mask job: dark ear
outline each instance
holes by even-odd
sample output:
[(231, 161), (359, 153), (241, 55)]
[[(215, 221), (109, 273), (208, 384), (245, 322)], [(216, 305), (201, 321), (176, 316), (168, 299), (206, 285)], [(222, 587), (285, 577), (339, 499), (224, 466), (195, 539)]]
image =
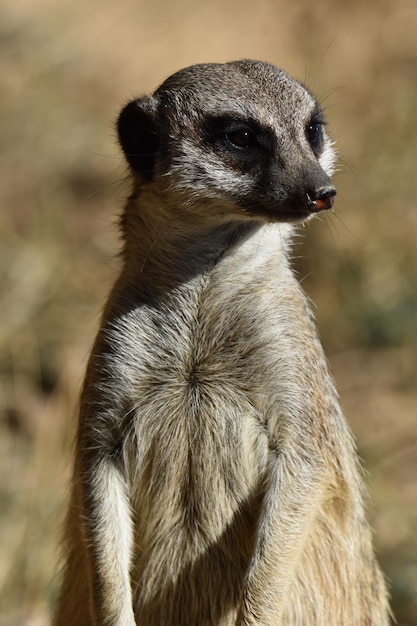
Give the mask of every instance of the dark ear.
[(133, 172), (142, 175), (146, 180), (151, 180), (154, 172), (155, 161), (159, 143), (159, 137), (155, 118), (156, 108), (155, 100), (151, 97), (145, 97), (132, 101), (123, 108), (117, 122), (117, 130), (120, 144), (127, 160)]

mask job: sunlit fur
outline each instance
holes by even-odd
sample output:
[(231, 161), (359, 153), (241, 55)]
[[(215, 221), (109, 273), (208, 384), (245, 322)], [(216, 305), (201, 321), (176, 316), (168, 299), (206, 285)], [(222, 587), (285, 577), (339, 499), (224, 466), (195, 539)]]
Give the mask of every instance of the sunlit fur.
[[(123, 267), (109, 298), (88, 367), (81, 403), (72, 492), (65, 539), (66, 567), (54, 624), (60, 626), (386, 626), (389, 622), (385, 583), (374, 557), (370, 530), (365, 519), (361, 475), (352, 438), (339, 404), (305, 296), (296, 281), (290, 263), (292, 222), (308, 219), (298, 213), (309, 185), (328, 185), (335, 154), (325, 132), (320, 155), (314, 156), (304, 131), (317, 102), (300, 84), (272, 65), (247, 61), (223, 65), (205, 65), (188, 68), (167, 80), (154, 95), (139, 99), (118, 129), (131, 168), (133, 188), (121, 221), (124, 240)], [(206, 116), (220, 114), (258, 121), (270, 138), (266, 154), (256, 147), (263, 165), (248, 166), (247, 155), (231, 148), (216, 151), (202, 132)]]

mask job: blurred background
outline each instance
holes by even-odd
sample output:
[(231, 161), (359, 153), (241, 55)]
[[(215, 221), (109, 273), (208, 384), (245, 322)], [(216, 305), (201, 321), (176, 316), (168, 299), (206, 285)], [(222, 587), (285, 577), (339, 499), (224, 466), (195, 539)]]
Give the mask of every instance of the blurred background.
[(417, 149), (417, 3), (413, 0), (256, 0), (214, 0), (207, 2), (184, 0), (16, 0), (0, 3), (0, 413), (0, 626), (46, 626), (57, 589), (58, 546), (70, 468), (71, 445), (75, 428), (77, 399), (88, 352), (95, 334), (103, 301), (117, 273), (119, 242), (116, 224), (128, 186), (113, 127), (119, 108), (131, 97), (152, 90), (172, 72), (192, 63), (249, 57), (274, 62), (305, 83), (323, 103), (332, 136), (336, 139), (340, 158), (335, 209), (299, 231), (294, 262), (302, 284), (313, 301), (322, 339), (364, 464), (370, 494), (369, 507), (379, 558), (390, 584), (394, 609), (399, 623), (417, 626)]

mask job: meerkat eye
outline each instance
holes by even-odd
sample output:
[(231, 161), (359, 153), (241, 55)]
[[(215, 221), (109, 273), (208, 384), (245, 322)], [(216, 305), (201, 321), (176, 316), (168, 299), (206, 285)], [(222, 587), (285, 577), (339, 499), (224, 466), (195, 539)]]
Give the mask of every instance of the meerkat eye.
[(251, 148), (259, 148), (262, 144), (262, 130), (257, 128), (252, 128), (251, 125), (243, 120), (229, 117), (215, 117), (207, 119), (204, 127), (204, 133), (206, 138), (211, 145), (216, 146), (227, 151), (239, 151), (244, 152)]
[(274, 150), (274, 140), (273, 131), (263, 127), (255, 120), (224, 115), (210, 117), (205, 120), (202, 128), (204, 140), (225, 162), (228, 166), (240, 171), (249, 171), (253, 168), (268, 163), (273, 156)]
[(307, 124), (305, 128), (305, 132), (307, 140), (312, 150), (316, 157), (318, 157), (322, 149), (323, 143), (323, 130), (324, 122), (318, 109), (313, 114), (310, 120)]
[(316, 143), (320, 137), (321, 133), (321, 124), (315, 123), (311, 123), (307, 125), (306, 133), (307, 131), (307, 137), (310, 144)]
[(235, 148), (244, 149), (258, 145), (258, 142), (253, 132), (247, 128), (241, 128), (231, 131), (225, 132), (225, 137)]
[(320, 149), (323, 139), (322, 123), (312, 122), (307, 125), (306, 129), (306, 133), (308, 141), (314, 153)]

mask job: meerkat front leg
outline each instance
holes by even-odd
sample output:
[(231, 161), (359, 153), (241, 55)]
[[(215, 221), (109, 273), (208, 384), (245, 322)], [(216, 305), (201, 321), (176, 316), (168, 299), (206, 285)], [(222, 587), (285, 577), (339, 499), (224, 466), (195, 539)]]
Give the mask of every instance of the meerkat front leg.
[(288, 588), (293, 581), (294, 571), (304, 547), (304, 540), (315, 512), (320, 503), (319, 490), (319, 472), (317, 467), (305, 465), (302, 472), (297, 472), (291, 459), (284, 455), (280, 459), (277, 453), (271, 452), (270, 468), (264, 501), (264, 509), (259, 523), (257, 541), (251, 565), (246, 577), (240, 614), (238, 621), (238, 626), (281, 626), (288, 599)]
[(81, 465), (81, 484), (84, 540), (86, 545), (91, 592), (91, 612), (93, 626), (134, 626), (136, 623), (133, 611), (130, 572), (133, 538), (131, 514), (125, 479), (113, 460), (105, 458), (96, 458), (92, 460), (88, 459)]

